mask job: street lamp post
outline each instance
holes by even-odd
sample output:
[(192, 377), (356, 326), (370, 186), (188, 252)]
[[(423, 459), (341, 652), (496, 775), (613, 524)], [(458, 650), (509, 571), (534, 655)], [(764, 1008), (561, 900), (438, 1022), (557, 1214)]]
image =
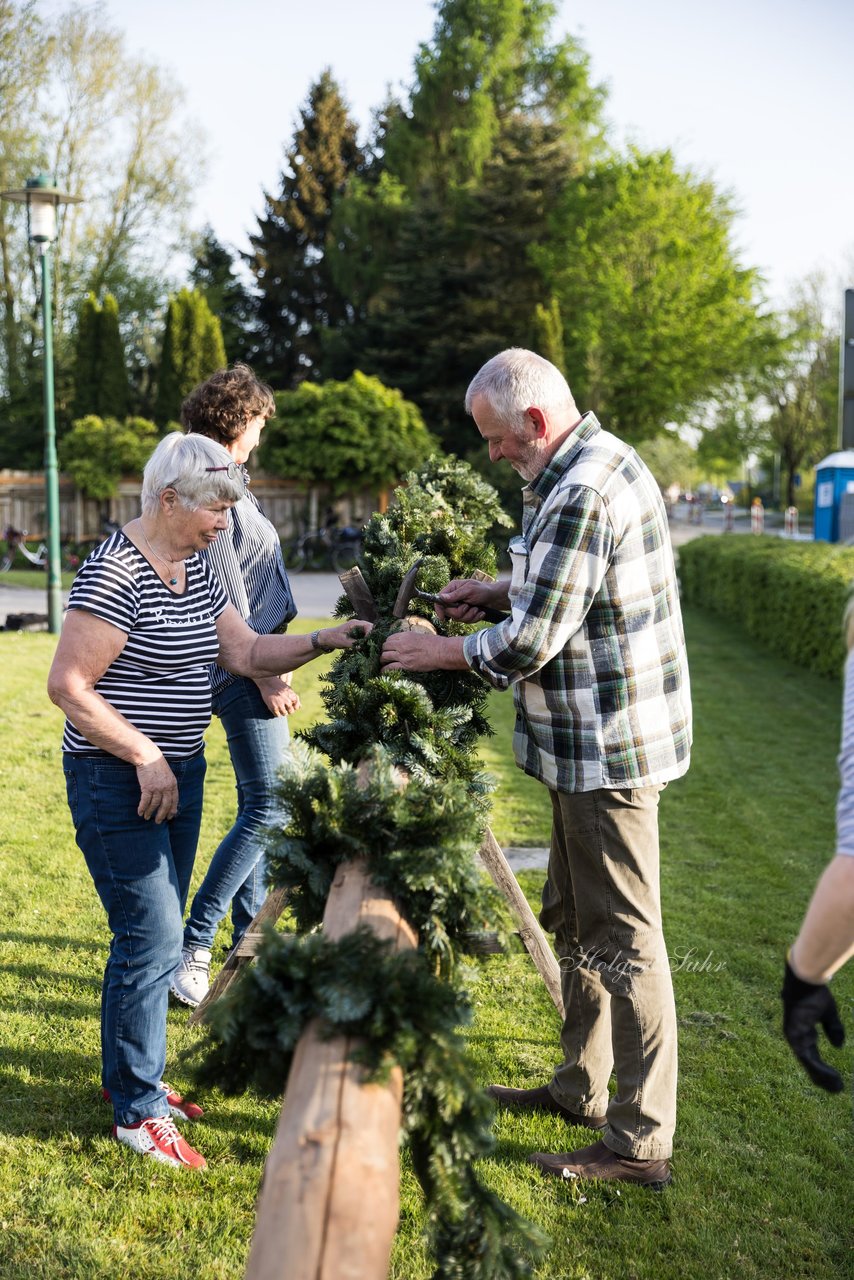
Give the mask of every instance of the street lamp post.
[(44, 460), (46, 499), (47, 584), (48, 626), (50, 632), (57, 635), (61, 629), (62, 615), (58, 465), (55, 426), (51, 263), (50, 248), (56, 237), (56, 210), (59, 205), (80, 202), (81, 197), (68, 194), (55, 187), (49, 174), (42, 174), (27, 181), (25, 188), (0, 193), (1, 198), (26, 204), (28, 213), (28, 236), (38, 247), (41, 263), (41, 282), (44, 354), (43, 367), (44, 401)]

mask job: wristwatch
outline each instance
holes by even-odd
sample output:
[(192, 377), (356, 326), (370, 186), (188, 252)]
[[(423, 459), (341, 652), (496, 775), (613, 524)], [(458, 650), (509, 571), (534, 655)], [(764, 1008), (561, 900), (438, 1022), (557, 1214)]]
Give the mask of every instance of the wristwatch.
[(313, 649), (317, 651), (326, 653), (334, 651), (334, 646), (324, 646), (319, 641), (319, 637), (321, 628), (311, 633), (310, 638), (310, 642)]

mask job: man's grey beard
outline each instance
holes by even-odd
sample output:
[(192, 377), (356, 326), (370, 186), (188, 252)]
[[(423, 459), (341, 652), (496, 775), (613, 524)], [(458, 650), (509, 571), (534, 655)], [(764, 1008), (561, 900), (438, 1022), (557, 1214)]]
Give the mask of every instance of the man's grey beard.
[(537, 478), (544, 468), (545, 463), (542, 453), (535, 445), (530, 445), (525, 449), (521, 458), (509, 464), (528, 484)]

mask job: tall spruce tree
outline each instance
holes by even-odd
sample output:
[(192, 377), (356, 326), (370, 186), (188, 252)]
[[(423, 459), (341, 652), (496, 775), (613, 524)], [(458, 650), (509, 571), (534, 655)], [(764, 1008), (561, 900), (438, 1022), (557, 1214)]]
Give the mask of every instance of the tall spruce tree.
[(169, 300), (159, 373), (155, 419), (160, 427), (179, 420), (181, 402), (195, 386), (227, 363), (220, 322), (212, 313), (202, 293), (183, 289)]
[(334, 285), (325, 256), (333, 202), (343, 192), (350, 177), (358, 174), (365, 160), (357, 141), (357, 130), (329, 68), (310, 89), (292, 145), (288, 150), (278, 196), (265, 193), (265, 212), (258, 220), (258, 233), (250, 237), (252, 252), (245, 257), (258, 286), (258, 339), (252, 362), (276, 388), (290, 388), (307, 378), (317, 377), (324, 331), (347, 326), (353, 314), (344, 295)]
[[(380, 183), (354, 183), (336, 209), (334, 239), (327, 256), (335, 279), (357, 301), (360, 322), (329, 347), (330, 366), (340, 378), (354, 366), (373, 373), (414, 400), (447, 447), (466, 452), (474, 440), (464, 428), (461, 404), (467, 382), (481, 362), (503, 346), (534, 345), (543, 325), (538, 310), (554, 293), (545, 275), (532, 260), (531, 248), (551, 238), (551, 222), (566, 187), (575, 181), (602, 148), (601, 91), (591, 84), (587, 57), (571, 39), (548, 43), (555, 8), (545, 0), (440, 0), (433, 39), (419, 50), (409, 105), (386, 110), (377, 143), (386, 170)], [(372, 235), (370, 255), (362, 247), (372, 223), (383, 227), (383, 236)]]
[[(465, 423), (462, 406), (466, 386), (481, 363), (507, 345), (535, 347), (542, 332), (542, 303), (552, 298), (548, 280), (532, 259), (531, 247), (549, 240), (552, 219), (566, 185), (574, 181), (578, 166), (577, 153), (559, 125), (542, 123), (519, 112), (504, 123), (502, 134), (477, 184), (440, 193), (424, 187), (415, 198), (398, 201), (393, 234), (379, 251), (386, 261), (381, 282), (364, 307), (361, 324), (342, 336), (335, 353), (344, 371), (343, 344), (347, 343), (351, 360), (414, 400), (447, 449), (467, 454), (477, 441)], [(346, 270), (354, 271), (353, 256), (334, 260)]]
[(558, 125), (582, 161), (601, 143), (603, 91), (590, 83), (588, 57), (571, 37), (549, 44), (550, 30), (558, 8), (549, 0), (440, 0), (432, 39), (421, 46), (415, 61), (415, 79), (408, 108), (387, 113), (383, 142), (386, 167), (413, 192), (427, 186), (441, 194), (455, 186), (476, 185), (499, 144), (506, 125), (521, 112), (526, 118)]
[(129, 380), (124, 348), (120, 332), (118, 304), (111, 294), (106, 294), (102, 306), (91, 292), (82, 303), (75, 338), (74, 356), (72, 417), (77, 419), (87, 415), (123, 419), (129, 411)]

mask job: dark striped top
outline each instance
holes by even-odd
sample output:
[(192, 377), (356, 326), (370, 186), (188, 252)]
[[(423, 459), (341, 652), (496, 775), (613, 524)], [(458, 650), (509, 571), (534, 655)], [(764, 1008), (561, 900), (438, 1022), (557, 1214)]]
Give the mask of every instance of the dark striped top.
[[(245, 495), (230, 511), (228, 529), (220, 533), (214, 543), (201, 554), (214, 570), (229, 599), (250, 627), (259, 634), (269, 634), (282, 629), (297, 613), (283, 560), (278, 534), (247, 487)], [(215, 664), (209, 669), (213, 692), (218, 693), (237, 678)], [(248, 487), (248, 473), (244, 470), (244, 477)]]
[[(120, 530), (94, 550), (81, 567), (72, 587), (67, 608), (84, 610), (104, 620), (127, 634), (126, 646), (95, 685), (96, 691), (131, 723), (159, 746), (165, 757), (178, 759), (193, 755), (203, 746), (203, 735), (211, 719), (211, 693), (208, 669), (219, 649), (215, 623), (229, 603), (214, 573), (198, 554), (185, 561), (186, 581), (184, 592), (176, 595), (160, 578), (142, 554)], [(67, 719), (62, 749), (73, 754), (108, 754), (93, 746)]]

